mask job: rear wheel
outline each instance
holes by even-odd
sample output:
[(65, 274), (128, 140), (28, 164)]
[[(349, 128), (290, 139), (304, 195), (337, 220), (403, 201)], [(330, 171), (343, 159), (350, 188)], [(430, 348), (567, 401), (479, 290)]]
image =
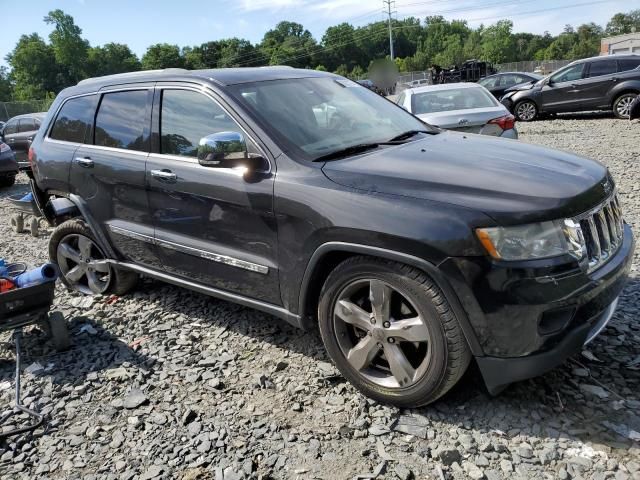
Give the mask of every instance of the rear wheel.
[(515, 105), (514, 112), (515, 117), (520, 121), (525, 121), (525, 122), (534, 120), (538, 115), (538, 109), (535, 103), (528, 100), (523, 101), (519, 102)]
[(73, 219), (60, 224), (54, 231), (49, 242), (49, 253), (51, 261), (59, 266), (61, 274), (61, 281), (68, 287), (88, 295), (111, 293), (121, 295), (132, 289), (137, 283), (138, 275), (133, 272), (117, 269), (107, 262), (105, 255), (98, 245), (92, 233), (83, 220)]
[(620, 119), (628, 119), (630, 115), (631, 104), (632, 104), (637, 95), (638, 94), (632, 93), (625, 93), (618, 97), (615, 101), (613, 107), (613, 111), (615, 116)]
[(470, 353), (458, 323), (442, 293), (424, 273), (408, 266), (392, 262), (364, 257), (354, 257), (343, 262), (329, 275), (322, 290), (319, 308), (320, 331), (328, 353), (342, 374), (364, 394), (376, 400), (406, 408), (424, 405), (434, 401), (445, 393), (460, 379), (470, 362)]

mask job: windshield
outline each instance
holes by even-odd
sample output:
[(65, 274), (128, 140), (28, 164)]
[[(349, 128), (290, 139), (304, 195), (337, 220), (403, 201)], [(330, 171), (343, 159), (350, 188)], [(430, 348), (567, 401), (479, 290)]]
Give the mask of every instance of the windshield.
[(385, 142), (408, 131), (419, 130), (437, 130), (427, 126), (404, 110), (357, 83), (342, 78), (324, 77), (320, 78), (301, 78), (240, 84), (229, 87), (233, 95), (278, 142), (285, 151), (292, 151), (306, 160), (311, 160), (357, 145)]
[(415, 93), (412, 97), (412, 111), (415, 115), (457, 110), (462, 110), (495, 107), (499, 105), (492, 95), (482, 88), (461, 88), (457, 89), (437, 90), (419, 93)]

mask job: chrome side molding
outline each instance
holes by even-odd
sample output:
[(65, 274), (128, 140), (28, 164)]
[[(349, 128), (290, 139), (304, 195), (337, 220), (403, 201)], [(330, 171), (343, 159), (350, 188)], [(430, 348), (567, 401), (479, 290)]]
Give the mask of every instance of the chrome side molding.
[(188, 246), (164, 240), (157, 239), (150, 236), (112, 225), (108, 225), (108, 229), (112, 232), (129, 238), (148, 243), (154, 244), (161, 247), (191, 255), (218, 263), (266, 275), (269, 271), (269, 267), (233, 257), (195, 248)]

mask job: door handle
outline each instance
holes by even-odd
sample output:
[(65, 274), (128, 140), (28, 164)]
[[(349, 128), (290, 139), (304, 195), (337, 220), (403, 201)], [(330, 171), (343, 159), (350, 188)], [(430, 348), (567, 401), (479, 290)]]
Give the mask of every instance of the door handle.
[(177, 175), (171, 171), (167, 169), (163, 169), (161, 170), (151, 170), (150, 173), (152, 177), (164, 182), (169, 183), (175, 183), (177, 180)]
[(85, 168), (93, 168), (94, 166), (94, 162), (91, 158), (87, 157), (76, 157), (76, 163), (81, 166)]

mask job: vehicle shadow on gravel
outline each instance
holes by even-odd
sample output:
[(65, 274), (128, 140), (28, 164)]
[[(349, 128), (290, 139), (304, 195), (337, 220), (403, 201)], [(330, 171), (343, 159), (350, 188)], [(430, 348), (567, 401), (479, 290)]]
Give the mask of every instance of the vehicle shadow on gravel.
[[(81, 384), (92, 374), (116, 369), (123, 365), (133, 365), (142, 368), (153, 366), (154, 360), (137, 351), (90, 318), (82, 315), (67, 319), (71, 341), (71, 346), (68, 350), (59, 352), (54, 349), (44, 332), (34, 325), (24, 328), (21, 342), (22, 362), (23, 372), (34, 370), (33, 374), (39, 376), (50, 376), (52, 383), (74, 385)], [(15, 351), (12, 343), (10, 349), (0, 349), (0, 381), (13, 380), (15, 369)], [(24, 380), (25, 385), (29, 380)]]

